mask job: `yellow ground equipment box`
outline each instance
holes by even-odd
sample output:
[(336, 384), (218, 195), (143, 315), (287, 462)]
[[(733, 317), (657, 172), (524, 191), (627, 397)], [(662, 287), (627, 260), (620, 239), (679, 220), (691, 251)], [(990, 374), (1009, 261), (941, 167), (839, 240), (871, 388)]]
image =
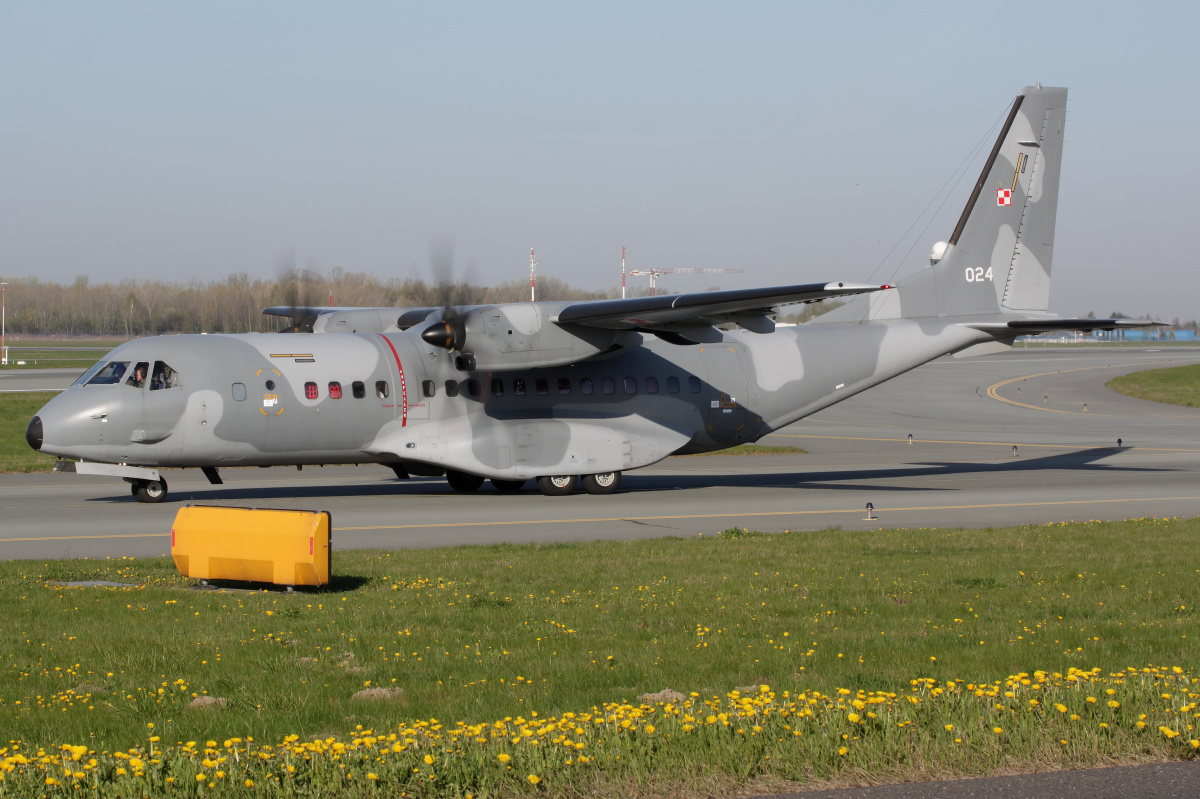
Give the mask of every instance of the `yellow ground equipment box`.
[(262, 582), (283, 585), (321, 586), (330, 583), (331, 541), (332, 520), (330, 512), (240, 508), (188, 505), (178, 511), (171, 532), (171, 550), (176, 567), (182, 574), (191, 578)]

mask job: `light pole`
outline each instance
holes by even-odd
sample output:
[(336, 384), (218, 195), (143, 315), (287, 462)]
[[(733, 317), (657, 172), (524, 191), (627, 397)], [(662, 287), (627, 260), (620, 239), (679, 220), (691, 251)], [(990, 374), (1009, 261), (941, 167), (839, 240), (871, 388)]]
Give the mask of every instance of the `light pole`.
[(5, 322), (6, 300), (6, 290), (7, 282), (0, 282), (0, 365), (8, 365), (8, 357), (7, 348), (5, 342)]

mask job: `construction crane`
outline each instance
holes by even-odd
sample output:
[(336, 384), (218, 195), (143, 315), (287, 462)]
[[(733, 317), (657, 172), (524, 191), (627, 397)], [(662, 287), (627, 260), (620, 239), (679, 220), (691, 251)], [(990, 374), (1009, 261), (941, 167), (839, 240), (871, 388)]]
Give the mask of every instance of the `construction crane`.
[(718, 274), (743, 273), (744, 269), (736, 268), (651, 268), (653, 269), (635, 270), (628, 271), (630, 276), (650, 276), (650, 295), (655, 297), (657, 280), (661, 275), (676, 274)]

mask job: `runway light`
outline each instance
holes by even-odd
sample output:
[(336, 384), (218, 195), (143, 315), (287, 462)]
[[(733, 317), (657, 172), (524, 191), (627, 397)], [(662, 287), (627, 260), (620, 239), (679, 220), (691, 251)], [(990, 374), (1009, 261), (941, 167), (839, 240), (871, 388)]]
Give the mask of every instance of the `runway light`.
[(873, 503), (869, 502), (866, 505), (867, 516), (863, 519), (869, 521), (873, 521), (877, 519), (873, 514)]
[(913, 438), (912, 434), (908, 434), (907, 439), (908, 446), (913, 444)]
[(1083, 411), (1086, 412), (1087, 412), (1088, 408), (1086, 403), (1084, 403), (1083, 407)]
[(1118, 437), (1117, 441), (1117, 445), (1120, 449), (1123, 445), (1122, 439)]
[(1017, 445), (1013, 445), (1012, 448), (1012, 457), (1018, 457), (1018, 449)]

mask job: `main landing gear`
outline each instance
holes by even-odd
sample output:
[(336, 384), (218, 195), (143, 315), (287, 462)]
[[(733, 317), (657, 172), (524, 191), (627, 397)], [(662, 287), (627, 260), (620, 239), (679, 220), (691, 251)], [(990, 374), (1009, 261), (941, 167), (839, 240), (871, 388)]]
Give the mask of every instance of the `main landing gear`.
[[(537, 486), (545, 496), (564, 496), (574, 493), (581, 485), (585, 492), (595, 495), (611, 494), (617, 491), (621, 482), (622, 472), (617, 471), (605, 473), (579, 476), (575, 475), (551, 475), (537, 478)], [(483, 486), (484, 478), (468, 473), (451, 470), (446, 470), (446, 479), (451, 488), (460, 492), (474, 492)], [(498, 491), (509, 493), (516, 492), (523, 488), (527, 481), (523, 480), (508, 480), (492, 478), (491, 482)]]
[(607, 494), (612, 494), (619, 488), (622, 472), (616, 471), (582, 476), (566, 475), (543, 476), (538, 478), (538, 486), (542, 493), (548, 496), (561, 496), (573, 493), (581, 484), (585, 492), (596, 495)]
[(168, 492), (167, 481), (161, 477), (157, 480), (147, 480), (135, 479), (131, 480), (131, 491), (138, 501), (144, 503), (161, 503), (166, 499)]

